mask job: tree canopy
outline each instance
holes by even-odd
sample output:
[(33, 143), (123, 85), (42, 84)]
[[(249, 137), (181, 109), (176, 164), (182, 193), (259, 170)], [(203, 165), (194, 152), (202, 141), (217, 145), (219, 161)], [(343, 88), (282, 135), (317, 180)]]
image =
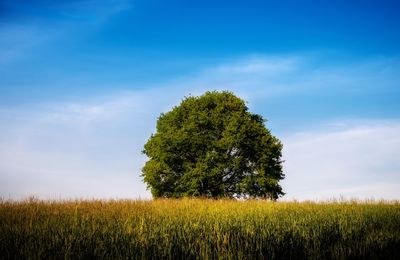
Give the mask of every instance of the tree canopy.
[(172, 110), (159, 116), (157, 123), (156, 133), (152, 134), (145, 146), (143, 152), (149, 158), (142, 170), (142, 175), (154, 197), (208, 197), (217, 198), (221, 197), (236, 198), (266, 198), (275, 200), (284, 194), (278, 182), (283, 179), (281, 154), (282, 144), (265, 126), (263, 117), (249, 112), (245, 102), (227, 90), (222, 92), (212, 91), (197, 97), (185, 97), (179, 106), (175, 106)]

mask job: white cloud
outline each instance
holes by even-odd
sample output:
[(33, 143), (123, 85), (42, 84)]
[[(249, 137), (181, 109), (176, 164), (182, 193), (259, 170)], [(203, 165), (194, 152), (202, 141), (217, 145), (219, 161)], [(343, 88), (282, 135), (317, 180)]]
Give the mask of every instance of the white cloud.
[(396, 121), (391, 122), (385, 121), (373, 121), (349, 126), (344, 122), (341, 127), (330, 130), (319, 130), (302, 133), (293, 134), (283, 138), (286, 179), (282, 182), (284, 189), (287, 193), (286, 199), (296, 198), (301, 200), (310, 199), (327, 199), (343, 197), (348, 199), (353, 198), (366, 199), (370, 198), (399, 199), (400, 195), (400, 151), (400, 122)]
[(325, 59), (330, 59), (329, 55), (321, 60), (317, 55), (307, 54), (295, 54), (283, 56), (251, 55), (217, 65), (212, 65), (193, 75), (186, 75), (160, 84), (162, 88), (178, 90), (185, 93), (200, 94), (207, 90), (231, 90), (251, 103), (262, 102), (279, 97), (295, 96), (301, 94), (308, 93), (313, 95), (320, 94), (328, 95), (367, 94), (380, 93), (387, 94), (397, 91), (400, 78), (400, 59), (396, 57), (379, 57), (342, 63), (338, 62), (327, 65)]
[(159, 89), (131, 92), (121, 92), (105, 97), (92, 97), (84, 100), (72, 102), (68, 101), (48, 103), (27, 107), (0, 109), (0, 197), (9, 198), (23, 198), (33, 195), (43, 198), (150, 198), (150, 193), (141, 179), (140, 174), (146, 158), (141, 153), (143, 146), (155, 128), (156, 119), (162, 111), (167, 111), (181, 98), (180, 93), (172, 91), (164, 93)]
[[(128, 0), (123, 0), (111, 1), (105, 0), (101, 1), (83, 0), (78, 1), (56, 2), (49, 1), (46, 5), (37, 5), (37, 3), (29, 1), (25, 2), (18, 2), (12, 1), (4, 3), (4, 12), (11, 11), (18, 14), (19, 19), (11, 19), (0, 24), (0, 65), (5, 67), (15, 62), (26, 59), (35, 54), (38, 50), (42, 50), (47, 48), (58, 41), (57, 45), (68, 39), (72, 36), (82, 35), (83, 36), (89, 34), (87, 28), (94, 29), (99, 28), (117, 14), (133, 7), (132, 1)], [(23, 12), (30, 9), (29, 15), (24, 14), (20, 16), (19, 12)]]
[(284, 73), (292, 71), (298, 69), (298, 67), (300, 60), (298, 57), (270, 57), (256, 56), (252, 55), (254, 56), (247, 57), (237, 62), (234, 62), (230, 64), (225, 64), (218, 66), (206, 71), (207, 74), (212, 74), (221, 76), (221, 74), (232, 76), (236, 76), (246, 74), (254, 75), (273, 76)]
[[(209, 90), (231, 90), (249, 102), (251, 107), (275, 98), (303, 91), (341, 91), (328, 88), (336, 83), (351, 88), (355, 73), (365, 82), (370, 78), (373, 85), (381, 78), (385, 80), (382, 88), (388, 87), (397, 77), (389, 77), (397, 67), (388, 71), (393, 62), (381, 63), (370, 61), (368, 66), (361, 64), (345, 68), (322, 68), (308, 74), (303, 72), (310, 71), (309, 57), (276, 57), (255, 56), (226, 64), (213, 66), (195, 75), (183, 77), (142, 90), (111, 93), (107, 96), (91, 97), (79, 100), (61, 101), (26, 107), (4, 107), (0, 111), (0, 197), (22, 198), (33, 194), (43, 198), (88, 197), (106, 198), (113, 197), (151, 197), (139, 175), (146, 158), (140, 153), (146, 140), (155, 129), (155, 123), (159, 113), (167, 111), (189, 93), (197, 95)], [(282, 182), (288, 198), (309, 199), (324, 199), (342, 195), (352, 197), (399, 198), (400, 194), (395, 187), (400, 185), (399, 175), (400, 167), (398, 162), (400, 142), (400, 123), (396, 121), (350, 121), (326, 119), (330, 124), (329, 130), (318, 130), (301, 133), (290, 132), (283, 138), (286, 179)]]

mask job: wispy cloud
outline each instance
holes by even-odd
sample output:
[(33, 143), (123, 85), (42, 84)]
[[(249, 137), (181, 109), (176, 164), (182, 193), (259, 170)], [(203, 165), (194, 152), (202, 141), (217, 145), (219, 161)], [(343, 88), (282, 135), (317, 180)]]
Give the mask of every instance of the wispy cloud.
[(63, 20), (67, 19), (74, 20), (81, 18), (85, 18), (102, 19), (110, 16), (122, 11), (132, 8), (133, 4), (132, 0), (112, 0), (114, 1), (104, 0), (97, 1), (89, 0), (55, 1), (40, 0), (35, 2), (29, 1), (13, 1), (5, 0), (0, 4), (4, 16), (10, 21), (14, 22), (30, 20), (34, 22), (37, 22), (53, 20)]
[(23, 60), (33, 54), (37, 50), (47, 49), (54, 41), (62, 43), (66, 39), (70, 39), (72, 36), (81, 35), (85, 28), (89, 28), (92, 30), (101, 26), (118, 13), (128, 10), (133, 7), (132, 1), (128, 0), (108, 1), (76, 0), (78, 1), (47, 1), (43, 4), (39, 4), (31, 1), (3, 1), (0, 5), (5, 18), (0, 19), (0, 66), (4, 66), (14, 62)]
[(28, 55), (27, 51), (49, 40), (49, 35), (37, 28), (36, 26), (27, 24), (11, 24), (6, 26), (0, 27), (0, 66), (8, 64), (15, 61), (19, 60)]
[(245, 75), (271, 76), (275, 76), (279, 74), (290, 72), (294, 70), (298, 69), (298, 66), (301, 61), (300, 57), (281, 57), (253, 55), (254, 56), (247, 57), (229, 64), (224, 64), (216, 66), (206, 71), (206, 73), (217, 74), (217, 75), (226, 74), (230, 75), (234, 74)]
[(282, 139), (285, 146), (284, 152), (286, 180), (283, 181), (283, 186), (287, 193), (287, 199), (328, 199), (344, 197), (348, 199), (354, 198), (366, 199), (371, 198), (400, 199), (399, 187), (400, 183), (400, 149), (400, 121), (378, 121), (348, 122), (344, 121), (326, 129), (322, 129), (301, 133), (290, 134)]
[(196, 74), (173, 79), (168, 83), (162, 83), (163, 86), (167, 85), (173, 88), (186, 88), (192, 91), (202, 92), (206, 89), (230, 89), (240, 92), (246, 92), (249, 97), (260, 98), (294, 95), (305, 92), (343, 93), (367, 93), (390, 90), (399, 91), (400, 58), (394, 57), (372, 57), (368, 59), (360, 60), (348, 58), (342, 61), (327, 63), (326, 61), (333, 58), (329, 55), (322, 57), (312, 54), (295, 54), (283, 56), (252, 55), (217, 65), (212, 65)]
[(63, 102), (39, 104), (35, 106), (3, 109), (0, 110), (0, 180), (1, 184), (0, 197), (23, 198), (30, 195), (34, 195), (43, 198), (93, 198), (148, 198), (150, 195), (140, 177), (141, 168), (144, 164), (145, 158), (141, 153), (144, 144), (155, 126), (155, 120), (171, 97), (170, 95), (163, 95), (167, 99), (162, 99), (158, 91), (151, 91), (119, 93), (110, 97), (93, 97), (85, 102)]
[[(110, 91), (108, 95), (41, 103), (27, 107), (2, 107), (0, 111), (0, 168), (1, 196), (19, 198), (33, 194), (43, 197), (150, 197), (139, 175), (146, 158), (140, 153), (144, 144), (155, 128), (155, 123), (159, 113), (167, 111), (184, 96), (189, 94), (198, 95), (207, 90), (231, 90), (248, 101), (251, 109), (269, 118), (271, 114), (288, 116), (294, 112), (290, 106), (293, 99), (284, 99), (302, 93), (341, 93), (346, 95), (362, 86), (372, 93), (397, 93), (396, 84), (399, 69), (397, 60), (359, 62), (348, 66), (319, 66), (311, 62), (308, 56), (280, 57), (253, 56), (228, 63), (211, 66), (195, 74), (184, 76), (141, 90)], [(400, 141), (400, 118), (388, 116), (388, 121), (372, 119), (365, 114), (349, 121), (345, 110), (341, 115), (332, 117), (318, 117), (314, 129), (304, 122), (303, 132), (299, 133), (294, 125), (286, 124), (286, 130), (272, 133), (283, 139), (286, 179), (283, 183), (288, 198), (308, 199), (337, 197), (341, 195), (354, 197), (399, 198), (399, 193), (393, 188), (400, 183), (399, 176), (400, 166), (398, 162)], [(270, 107), (265, 108), (264, 104), (281, 99), (283, 103), (279, 108)], [(283, 107), (289, 107), (289, 115), (279, 110)], [(368, 187), (374, 190), (374, 194), (368, 194)], [(381, 82), (379, 89), (372, 86)], [(328, 128), (320, 127), (329, 124)]]

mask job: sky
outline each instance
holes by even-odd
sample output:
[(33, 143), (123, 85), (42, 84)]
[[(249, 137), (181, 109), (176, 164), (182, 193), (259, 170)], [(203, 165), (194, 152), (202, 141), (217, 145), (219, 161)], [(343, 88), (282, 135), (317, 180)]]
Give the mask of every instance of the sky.
[(224, 1), (88, 0), (56, 1), (1, 0), (0, 5), (0, 197), (4, 199), (22, 199), (32, 196), (44, 199), (105, 198), (147, 199), (151, 196), (140, 176), (142, 168), (147, 159), (141, 152), (150, 135), (155, 132), (155, 124), (160, 113), (168, 111), (187, 95), (198, 95), (211, 90), (228, 90), (247, 101), (250, 112), (259, 114), (268, 120), (266, 126), (282, 141), (285, 179), (281, 182), (285, 195), (282, 200), (377, 199), (400, 199), (400, 34), (400, 3), (396, 1), (307, 1)]

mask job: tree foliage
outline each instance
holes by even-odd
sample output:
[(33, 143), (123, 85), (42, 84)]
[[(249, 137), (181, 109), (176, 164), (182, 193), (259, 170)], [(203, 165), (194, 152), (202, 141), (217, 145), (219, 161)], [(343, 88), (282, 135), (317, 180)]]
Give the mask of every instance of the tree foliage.
[(162, 113), (158, 119), (156, 133), (152, 135), (144, 147), (143, 153), (147, 155), (149, 159), (142, 170), (142, 175), (154, 197), (178, 197), (187, 196), (243, 198), (268, 198), (274, 200), (284, 194), (278, 182), (283, 179), (281, 155), (282, 144), (265, 126), (262, 116), (250, 113), (244, 101), (228, 91), (221, 92), (213, 91), (198, 97), (186, 97), (179, 106), (174, 107), (170, 112)]

